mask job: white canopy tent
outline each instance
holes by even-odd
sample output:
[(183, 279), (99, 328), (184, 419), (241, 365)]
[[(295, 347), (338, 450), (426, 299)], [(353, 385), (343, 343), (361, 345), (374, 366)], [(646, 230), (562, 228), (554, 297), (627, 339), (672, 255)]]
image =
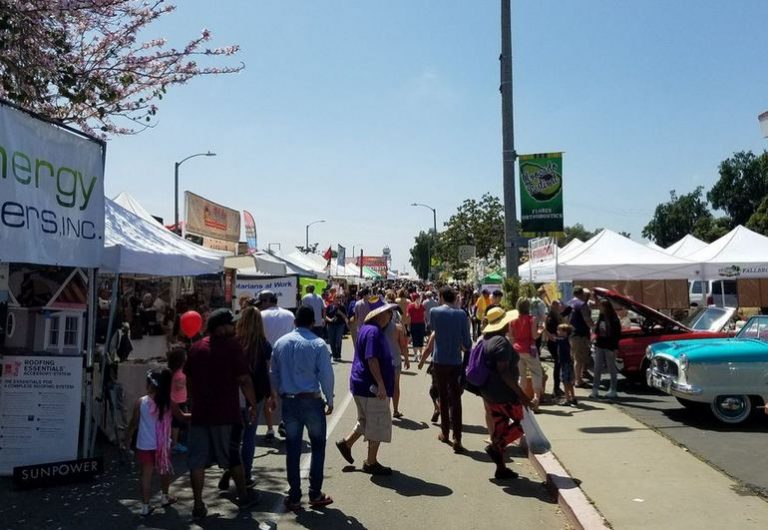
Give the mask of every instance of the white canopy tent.
[(707, 243), (689, 234), (678, 241), (667, 248), (666, 252), (671, 255), (685, 258), (696, 252), (697, 252), (708, 246)]
[(646, 246), (652, 249), (660, 251), (664, 251), (666, 250), (662, 247), (651, 241), (647, 241), (649, 242), (646, 242)]
[(226, 268), (236, 269), (239, 274), (258, 275), (281, 276), (288, 274), (287, 266), (284, 262), (268, 254), (261, 251), (257, 251), (252, 255), (226, 257), (224, 262)]
[(154, 223), (140, 217), (105, 197), (105, 238), (103, 262), (99, 272), (161, 276), (193, 276), (205, 274), (220, 273), (224, 268), (224, 256), (189, 242), (171, 232), (155, 221)]
[(694, 279), (699, 277), (700, 264), (695, 261), (676, 257), (631, 240), (615, 232), (606, 229), (559, 260), (557, 267), (557, 278), (562, 281), (619, 279), (626, 280), (677, 279)]
[(687, 260), (693, 260), (702, 264), (701, 280), (721, 280), (731, 278), (768, 278), (768, 237), (759, 234), (739, 225), (727, 234), (698, 251), (688, 256)]
[(162, 223), (153, 217), (132, 195), (127, 192), (120, 192), (113, 200), (115, 203), (129, 211), (135, 215), (149, 222), (157, 225), (163, 227)]

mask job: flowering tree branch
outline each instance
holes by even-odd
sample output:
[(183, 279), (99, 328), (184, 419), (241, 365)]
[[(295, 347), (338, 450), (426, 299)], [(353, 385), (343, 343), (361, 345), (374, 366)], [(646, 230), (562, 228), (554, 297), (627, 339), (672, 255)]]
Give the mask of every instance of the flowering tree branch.
[(162, 0), (0, 0), (0, 97), (60, 122), (76, 125), (85, 132), (101, 136), (133, 134), (152, 126), (161, 100), (169, 87), (184, 84), (196, 77), (240, 72), (245, 67), (242, 63), (222, 67), (200, 65), (196, 62), (222, 56), (229, 57), (239, 52), (239, 46), (207, 48), (212, 34), (206, 29), (182, 48), (169, 47), (165, 39), (139, 41), (138, 36), (155, 20), (175, 10), (175, 6), (167, 4)]

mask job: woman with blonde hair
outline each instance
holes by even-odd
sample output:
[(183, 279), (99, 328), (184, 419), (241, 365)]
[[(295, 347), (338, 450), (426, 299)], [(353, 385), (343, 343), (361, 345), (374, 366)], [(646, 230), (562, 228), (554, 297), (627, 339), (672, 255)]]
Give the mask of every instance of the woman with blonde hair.
[(536, 340), (542, 332), (538, 327), (535, 319), (530, 313), (531, 304), (529, 299), (521, 297), (517, 303), (518, 317), (511, 321), (508, 328), (515, 352), (519, 355), (520, 386), (524, 387), (527, 370), (531, 372), (533, 387), (533, 397), (531, 401), (531, 407), (535, 412), (538, 408), (543, 382), (543, 375)]
[[(252, 306), (247, 306), (242, 310), (240, 319), (236, 325), (236, 336), (240, 343), (246, 356), (246, 360), (252, 379), (257, 402), (265, 402), (264, 411), (269, 423), (271, 423), (271, 413), (275, 407), (275, 397), (270, 382), (269, 374), (272, 349), (265, 335), (263, 321), (259, 310)], [(253, 487), (254, 481), (251, 475), (256, 441), (255, 439), (257, 422), (249, 423), (249, 415), (241, 395), (241, 403), (243, 411), (244, 424), (241, 452), (246, 483), (247, 487)], [(229, 476), (226, 472), (219, 483), (219, 488), (225, 490), (229, 488)]]

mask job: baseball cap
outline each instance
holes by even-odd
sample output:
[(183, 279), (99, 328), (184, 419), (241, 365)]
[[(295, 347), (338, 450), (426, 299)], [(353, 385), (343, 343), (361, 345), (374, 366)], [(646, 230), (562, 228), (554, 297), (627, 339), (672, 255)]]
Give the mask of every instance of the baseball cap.
[(228, 308), (219, 308), (210, 313), (208, 319), (206, 328), (209, 333), (214, 331), (217, 328), (221, 326), (233, 324), (240, 320), (242, 314), (235, 315)]
[(259, 292), (254, 300), (253, 304), (258, 307), (264, 302), (273, 303), (277, 303), (277, 297), (275, 293), (266, 289)]

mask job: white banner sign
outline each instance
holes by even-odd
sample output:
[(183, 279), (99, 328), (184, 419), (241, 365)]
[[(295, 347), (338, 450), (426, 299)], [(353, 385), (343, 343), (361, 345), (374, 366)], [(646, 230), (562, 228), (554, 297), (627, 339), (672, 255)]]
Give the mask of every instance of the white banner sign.
[(277, 297), (279, 306), (285, 308), (292, 309), (297, 306), (296, 300), (298, 291), (298, 279), (294, 276), (287, 276), (283, 277), (255, 278), (245, 278), (237, 277), (235, 283), (235, 295), (233, 298), (233, 305), (236, 305), (241, 295), (245, 294), (255, 297), (261, 290), (268, 290), (273, 292)]
[(104, 172), (102, 154), (102, 146), (98, 143), (39, 120), (0, 103), (0, 261), (32, 263), (67, 266), (97, 267), (101, 264), (104, 244)]
[(529, 242), (529, 261), (532, 263), (540, 262), (555, 259), (556, 244), (553, 238), (549, 237), (545, 237), (543, 238), (531, 239)]
[(75, 459), (78, 453), (78, 444), (80, 409), (82, 390), (82, 357), (48, 356), (7, 356), (2, 357), (2, 374), (0, 381), (0, 475), (11, 475), (14, 466), (30, 465)]
[(460, 245), (458, 248), (458, 260), (461, 262), (465, 262), (476, 257), (476, 247), (473, 245)]

